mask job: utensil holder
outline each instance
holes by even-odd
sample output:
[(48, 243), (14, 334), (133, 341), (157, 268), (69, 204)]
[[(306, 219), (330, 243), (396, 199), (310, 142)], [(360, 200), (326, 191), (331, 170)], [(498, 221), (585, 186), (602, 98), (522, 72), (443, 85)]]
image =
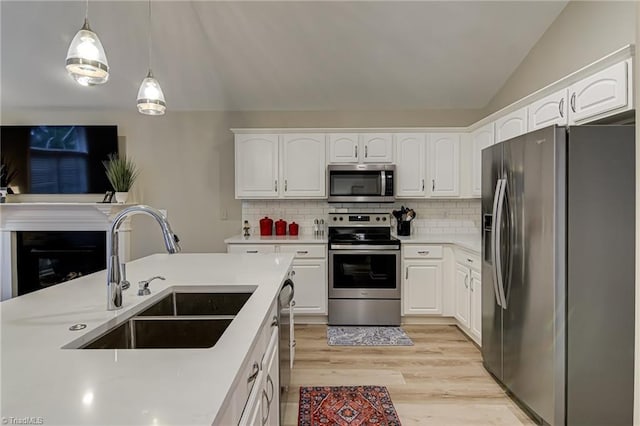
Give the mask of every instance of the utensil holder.
[(397, 235), (400, 236), (409, 236), (411, 228), (410, 227), (411, 222), (409, 221), (398, 221), (397, 224)]

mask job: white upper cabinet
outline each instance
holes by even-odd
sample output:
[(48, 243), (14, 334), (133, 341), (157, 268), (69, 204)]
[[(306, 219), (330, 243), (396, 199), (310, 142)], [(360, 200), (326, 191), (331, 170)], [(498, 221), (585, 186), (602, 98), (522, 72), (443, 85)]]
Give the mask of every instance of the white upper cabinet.
[(421, 198), (425, 196), (425, 177), (426, 153), (426, 143), (428, 136), (422, 133), (401, 134), (395, 134), (396, 166), (396, 170), (395, 174), (396, 180), (396, 197), (410, 197)]
[(494, 123), (489, 123), (471, 133), (472, 155), (472, 183), (471, 192), (473, 196), (481, 196), (481, 182), (482, 160), (481, 153), (482, 149), (492, 145), (494, 142)]
[(504, 116), (496, 120), (495, 125), (495, 142), (498, 143), (521, 135), (526, 133), (528, 128), (527, 123), (527, 106)]
[(587, 119), (594, 118), (618, 110), (626, 110), (630, 106), (628, 88), (628, 61), (624, 61), (616, 64), (592, 75), (572, 85), (569, 89), (570, 97), (569, 99), (571, 122), (576, 123), (583, 122)]
[(359, 145), (358, 147), (359, 135), (356, 133), (344, 133), (340, 134), (328, 134), (329, 158), (330, 163), (358, 163), (358, 153)]
[(279, 177), (278, 166), (278, 135), (268, 134), (240, 134), (235, 137), (235, 193), (237, 198), (277, 198), (279, 193), (278, 182)]
[(567, 89), (562, 89), (531, 104), (528, 109), (528, 130), (531, 131), (546, 127), (553, 125), (568, 125), (568, 120), (569, 106)]
[(282, 196), (296, 198), (323, 197), (327, 194), (325, 190), (326, 182), (326, 163), (325, 159), (326, 153), (325, 134), (284, 134), (282, 138), (282, 179)]
[(329, 155), (329, 163), (393, 163), (393, 138), (391, 133), (367, 133), (363, 134), (353, 133), (332, 133), (328, 135)]
[(324, 134), (286, 134), (281, 136), (273, 134), (237, 134), (235, 140), (235, 192), (236, 198), (254, 198), (258, 199), (281, 198), (326, 198), (326, 147)]
[(391, 133), (367, 133), (361, 135), (361, 143), (362, 149), (360, 153), (360, 161), (366, 163), (389, 163), (393, 162), (392, 135)]
[(460, 134), (456, 133), (431, 133), (429, 137), (429, 195), (433, 197), (449, 197), (460, 195), (459, 186), (460, 142)]

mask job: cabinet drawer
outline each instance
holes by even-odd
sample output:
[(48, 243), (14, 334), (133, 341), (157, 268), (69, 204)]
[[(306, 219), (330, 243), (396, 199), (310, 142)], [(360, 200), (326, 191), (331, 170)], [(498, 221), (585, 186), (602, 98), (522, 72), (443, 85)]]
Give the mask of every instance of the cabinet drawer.
[(228, 247), (228, 253), (241, 254), (264, 254), (275, 253), (275, 245), (265, 244), (250, 245), (248, 244), (229, 244)]
[(282, 253), (294, 253), (296, 258), (326, 258), (326, 247), (324, 244), (310, 245), (302, 245), (284, 244), (279, 246), (279, 251)]
[(443, 247), (438, 245), (403, 245), (404, 254), (404, 258), (434, 259), (442, 258), (443, 254)]
[(472, 269), (480, 271), (481, 267), (480, 259), (479, 255), (467, 251), (459, 250), (455, 250), (456, 262), (463, 265), (467, 266)]

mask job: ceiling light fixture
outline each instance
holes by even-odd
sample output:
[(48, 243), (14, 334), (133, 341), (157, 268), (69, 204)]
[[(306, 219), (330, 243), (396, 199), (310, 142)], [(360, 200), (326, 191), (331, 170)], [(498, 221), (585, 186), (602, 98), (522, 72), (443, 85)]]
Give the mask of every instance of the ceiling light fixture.
[(88, 12), (89, 4), (87, 0), (86, 5), (86, 11), (84, 23), (81, 29), (75, 35), (68, 49), (66, 60), (66, 68), (69, 74), (80, 84), (84, 86), (89, 86), (103, 84), (107, 82), (109, 77), (109, 67), (104, 49), (96, 33), (91, 30), (88, 19)]
[(165, 113), (166, 107), (165, 97), (158, 81), (153, 75), (151, 69), (151, 0), (149, 0), (148, 9), (148, 64), (149, 68), (147, 76), (143, 80), (140, 86), (137, 97), (137, 108), (140, 113), (148, 115), (162, 115)]

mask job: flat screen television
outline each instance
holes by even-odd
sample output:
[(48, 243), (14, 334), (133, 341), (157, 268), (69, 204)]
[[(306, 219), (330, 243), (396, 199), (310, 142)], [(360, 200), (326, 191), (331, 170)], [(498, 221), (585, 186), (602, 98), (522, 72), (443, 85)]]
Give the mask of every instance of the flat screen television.
[(103, 193), (112, 188), (106, 176), (103, 163), (111, 153), (118, 154), (117, 126), (113, 125), (104, 126), (82, 125), (68, 126), (50, 125), (40, 126), (0, 126), (0, 159), (5, 166), (5, 171), (15, 175), (8, 185), (15, 193), (38, 194), (70, 194)]

